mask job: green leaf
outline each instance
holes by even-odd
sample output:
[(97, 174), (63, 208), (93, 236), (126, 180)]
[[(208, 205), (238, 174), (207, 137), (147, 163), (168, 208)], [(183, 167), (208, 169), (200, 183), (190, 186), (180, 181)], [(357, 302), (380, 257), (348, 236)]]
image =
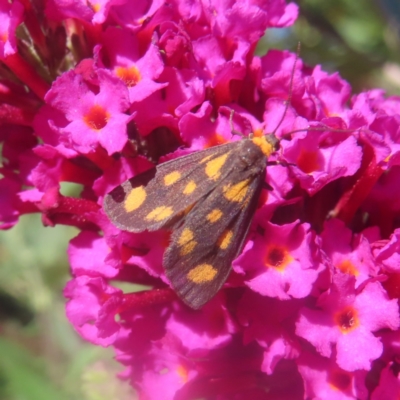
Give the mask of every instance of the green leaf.
[(35, 357), (24, 349), (16, 346), (15, 344), (8, 340), (0, 338), (0, 373), (3, 383), (6, 387), (6, 391), (10, 399), (23, 400), (67, 400), (67, 395), (58, 388), (51, 384), (47, 376), (43, 367)]

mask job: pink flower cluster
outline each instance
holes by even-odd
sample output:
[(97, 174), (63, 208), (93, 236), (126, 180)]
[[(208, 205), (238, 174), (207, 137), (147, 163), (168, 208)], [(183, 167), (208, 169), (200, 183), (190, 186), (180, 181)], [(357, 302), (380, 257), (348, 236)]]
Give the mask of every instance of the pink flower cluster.
[[(253, 51), (267, 28), (291, 26), (297, 16), (297, 7), (282, 0), (248, 1), (131, 1), (127, 0), (77, 1), (0, 0), (0, 58), (10, 75), (0, 82), (0, 136), (3, 160), (0, 183), (0, 222), (3, 229), (11, 228), (23, 213), (41, 212), (44, 225), (69, 224), (81, 230), (68, 246), (72, 277), (65, 289), (67, 316), (81, 336), (94, 344), (114, 347), (118, 361), (127, 367), (122, 377), (130, 380), (142, 399), (185, 400), (197, 398), (227, 399), (398, 399), (400, 395), (400, 323), (398, 301), (400, 294), (400, 98), (386, 98), (380, 89), (350, 97), (351, 87), (337, 75), (306, 66), (288, 51), (270, 51), (260, 58)], [(115, 186), (165, 160), (232, 140), (229, 118), (233, 109), (235, 128), (247, 134), (275, 132), (281, 143), (265, 178), (272, 190), (263, 192), (245, 248), (233, 265), (233, 272), (221, 292), (198, 312), (190, 309), (179, 300), (169, 286), (162, 267), (162, 256), (168, 244), (168, 232), (126, 233), (115, 228), (102, 211), (102, 199)], [(79, 199), (60, 195), (60, 182), (74, 182), (83, 186)], [(151, 287), (141, 292), (122, 292), (116, 282), (142, 284)], [(27, 51), (27, 33), (31, 38), (31, 53)], [(284, 107), (291, 91), (289, 108)]]

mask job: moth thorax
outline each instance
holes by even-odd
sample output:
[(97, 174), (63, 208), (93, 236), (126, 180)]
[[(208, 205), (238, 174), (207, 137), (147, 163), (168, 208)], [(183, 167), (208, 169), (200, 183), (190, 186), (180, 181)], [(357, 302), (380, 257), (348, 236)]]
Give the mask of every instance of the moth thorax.
[(254, 144), (259, 147), (263, 154), (267, 157), (269, 157), (274, 150), (277, 143), (278, 142), (274, 135), (270, 134), (270, 135), (259, 136), (255, 136), (251, 139)]
[(240, 154), (240, 158), (243, 163), (247, 166), (249, 167), (253, 166), (258, 163), (259, 160), (265, 161), (265, 157), (260, 147), (255, 144), (254, 144), (252, 140), (243, 140), (242, 142), (242, 146)]

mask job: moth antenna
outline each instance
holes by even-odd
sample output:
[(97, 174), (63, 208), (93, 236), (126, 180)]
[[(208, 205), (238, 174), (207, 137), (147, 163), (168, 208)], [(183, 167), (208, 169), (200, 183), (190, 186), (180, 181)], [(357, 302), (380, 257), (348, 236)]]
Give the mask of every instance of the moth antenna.
[(278, 123), (276, 127), (271, 134), (274, 135), (279, 127), (282, 123), (286, 115), (288, 109), (291, 103), (292, 96), (293, 92), (293, 84), (296, 65), (300, 55), (301, 46), (300, 42), (298, 42), (297, 47), (295, 59), (292, 69), (290, 77), (289, 86), (289, 90), (288, 97), (286, 101), (284, 112), (282, 114), (281, 118)]
[(305, 130), (310, 131), (320, 132), (327, 131), (332, 131), (338, 133), (346, 133), (363, 132), (367, 133), (368, 132), (373, 133), (373, 131), (369, 129), (363, 129), (359, 128), (355, 129), (343, 129), (333, 128), (327, 125), (320, 122), (320, 126), (309, 126), (306, 128), (302, 128), (291, 131), (290, 130), (290, 134), (296, 133), (299, 132), (304, 132)]
[(240, 132), (236, 130), (235, 129), (233, 123), (233, 116), (235, 112), (233, 109), (230, 112), (229, 122), (231, 130), (232, 135), (237, 135), (241, 137), (244, 137), (244, 135)]

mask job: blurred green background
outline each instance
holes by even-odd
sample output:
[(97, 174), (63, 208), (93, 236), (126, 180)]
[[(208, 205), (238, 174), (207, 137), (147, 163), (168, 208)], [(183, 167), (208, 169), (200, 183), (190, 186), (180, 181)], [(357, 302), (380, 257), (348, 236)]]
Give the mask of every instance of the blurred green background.
[[(75, 229), (68, 227), (43, 228), (38, 215), (22, 216), (19, 225), (8, 231), (0, 231), (0, 360), (0, 400), (7, 400), (132, 400), (136, 397), (127, 384), (118, 380), (114, 375), (122, 369), (113, 359), (113, 351), (84, 343), (74, 331), (65, 318), (62, 290), (69, 277), (69, 270), (66, 254), (67, 242), (78, 233)], [(389, 94), (400, 94), (400, 2), (396, 0), (306, 0), (297, 2), (300, 6), (300, 17), (295, 26), (289, 29), (270, 30), (258, 47), (258, 53), (263, 54), (269, 48), (289, 49), (295, 52), (297, 41), (301, 41), (301, 58), (311, 65), (320, 64), (330, 72), (339, 71), (344, 78), (350, 81), (355, 92), (376, 87), (385, 88)]]

